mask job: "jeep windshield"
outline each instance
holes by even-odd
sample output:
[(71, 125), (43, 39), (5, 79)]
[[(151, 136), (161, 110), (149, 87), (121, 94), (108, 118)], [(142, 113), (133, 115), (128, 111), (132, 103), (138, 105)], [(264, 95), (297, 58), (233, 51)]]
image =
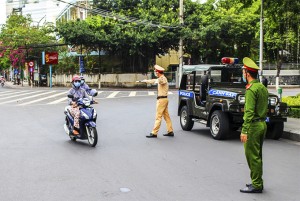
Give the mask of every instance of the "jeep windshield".
[(242, 68), (240, 67), (230, 67), (226, 66), (228, 67), (211, 67), (209, 71), (210, 77), (210, 84), (216, 86), (224, 86), (224, 84), (227, 85), (234, 87), (240, 87), (245, 86), (245, 84), (242, 80)]

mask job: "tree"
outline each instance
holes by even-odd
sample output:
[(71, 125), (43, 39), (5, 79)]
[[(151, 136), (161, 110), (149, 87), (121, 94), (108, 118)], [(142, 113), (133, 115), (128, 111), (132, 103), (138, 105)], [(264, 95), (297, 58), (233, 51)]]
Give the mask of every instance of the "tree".
[[(160, 26), (161, 24), (178, 25), (178, 2), (173, 0), (168, 2), (155, 0), (150, 1), (103, 1), (95, 2), (99, 9), (109, 9), (113, 8), (112, 15), (117, 11), (116, 18), (109, 18), (102, 16), (94, 16), (84, 21), (74, 21), (59, 25), (58, 30), (59, 34), (65, 39), (66, 43), (84, 46), (85, 50), (91, 49), (105, 50), (107, 54), (114, 55), (119, 55), (122, 61), (119, 67), (122, 72), (147, 72), (149, 66), (153, 65), (155, 56), (161, 53), (167, 53), (171, 47), (177, 49), (179, 37), (178, 31), (172, 29), (167, 26)], [(135, 21), (127, 22), (134, 17)]]
[(32, 56), (37, 53), (36, 49), (32, 48), (36, 45), (52, 43), (55, 41), (55, 37), (50, 35), (53, 31), (52, 26), (40, 27), (35, 27), (31, 26), (32, 20), (30, 16), (24, 16), (15, 14), (11, 14), (5, 25), (2, 27), (0, 35), (0, 41), (2, 41), (2, 46), (0, 49), (0, 53), (4, 56), (0, 59), (1, 65), (6, 70), (11, 67), (18, 70), (22, 72), (25, 66), (25, 61)]
[(280, 71), (282, 67), (282, 63), (287, 62), (296, 62), (299, 55), (297, 55), (297, 51), (299, 51), (299, 47), (296, 46), (299, 44), (299, 39), (300, 5), (299, 1), (288, 0), (284, 1), (275, 0), (273, 1), (265, 1), (264, 7), (268, 9), (265, 10), (265, 21), (264, 25), (266, 34), (265, 35), (266, 58), (270, 61), (275, 61), (277, 65), (276, 64), (277, 73), (276, 77), (279, 77)]

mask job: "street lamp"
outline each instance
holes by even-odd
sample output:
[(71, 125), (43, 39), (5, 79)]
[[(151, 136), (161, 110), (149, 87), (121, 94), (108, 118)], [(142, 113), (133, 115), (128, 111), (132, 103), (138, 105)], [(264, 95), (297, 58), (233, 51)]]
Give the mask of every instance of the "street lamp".
[[(182, 37), (180, 37), (179, 44), (179, 69), (178, 78), (179, 76), (178, 83), (178, 89), (180, 86), (182, 74), (183, 58), (183, 41)], [(180, 26), (182, 26), (184, 22), (183, 21), (183, 0), (180, 0), (179, 3), (179, 16)]]
[[(178, 50), (179, 57), (179, 61), (178, 78), (179, 76), (178, 82), (178, 86), (176, 87), (180, 87), (181, 80), (182, 76), (183, 58), (183, 41), (182, 37), (180, 37), (179, 44), (179, 52)], [(181, 27), (184, 23), (183, 16), (183, 0), (179, 0), (179, 19), (180, 25)], [(202, 4), (207, 2), (207, 0), (192, 0), (192, 2), (196, 2)], [(214, 4), (215, 4), (220, 0), (216, 0)]]
[(261, 0), (261, 6), (260, 21), (260, 48), (259, 53), (260, 51), (259, 58), (260, 74), (259, 79), (260, 77), (260, 82), (262, 82), (263, 74), (263, 20), (264, 22), (263, 15), (263, 0)]

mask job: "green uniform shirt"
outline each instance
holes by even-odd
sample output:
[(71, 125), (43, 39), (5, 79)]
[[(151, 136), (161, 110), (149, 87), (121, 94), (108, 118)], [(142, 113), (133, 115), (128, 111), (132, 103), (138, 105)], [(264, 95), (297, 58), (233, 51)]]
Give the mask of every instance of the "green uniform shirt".
[(245, 101), (244, 114), (243, 118), (244, 122), (242, 126), (242, 133), (247, 135), (251, 124), (253, 121), (258, 119), (262, 120), (266, 119), (268, 107), (268, 91), (266, 87), (257, 80), (252, 80), (246, 87)]

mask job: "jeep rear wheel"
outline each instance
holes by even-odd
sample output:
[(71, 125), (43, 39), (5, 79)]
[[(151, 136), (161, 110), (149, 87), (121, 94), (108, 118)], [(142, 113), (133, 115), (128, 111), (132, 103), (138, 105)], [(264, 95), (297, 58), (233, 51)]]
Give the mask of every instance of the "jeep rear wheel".
[(277, 123), (273, 123), (268, 126), (267, 131), (267, 136), (265, 137), (272, 139), (277, 140), (281, 138), (283, 133), (284, 127), (284, 122), (275, 122)]
[(193, 127), (194, 123), (194, 121), (192, 121), (192, 119), (189, 115), (188, 113), (187, 106), (183, 106), (181, 109), (180, 114), (180, 122), (182, 129), (186, 131), (190, 131)]
[(219, 140), (225, 139), (230, 130), (229, 123), (228, 115), (219, 110), (217, 110), (213, 112), (210, 119), (210, 130), (211, 134), (214, 139)]

